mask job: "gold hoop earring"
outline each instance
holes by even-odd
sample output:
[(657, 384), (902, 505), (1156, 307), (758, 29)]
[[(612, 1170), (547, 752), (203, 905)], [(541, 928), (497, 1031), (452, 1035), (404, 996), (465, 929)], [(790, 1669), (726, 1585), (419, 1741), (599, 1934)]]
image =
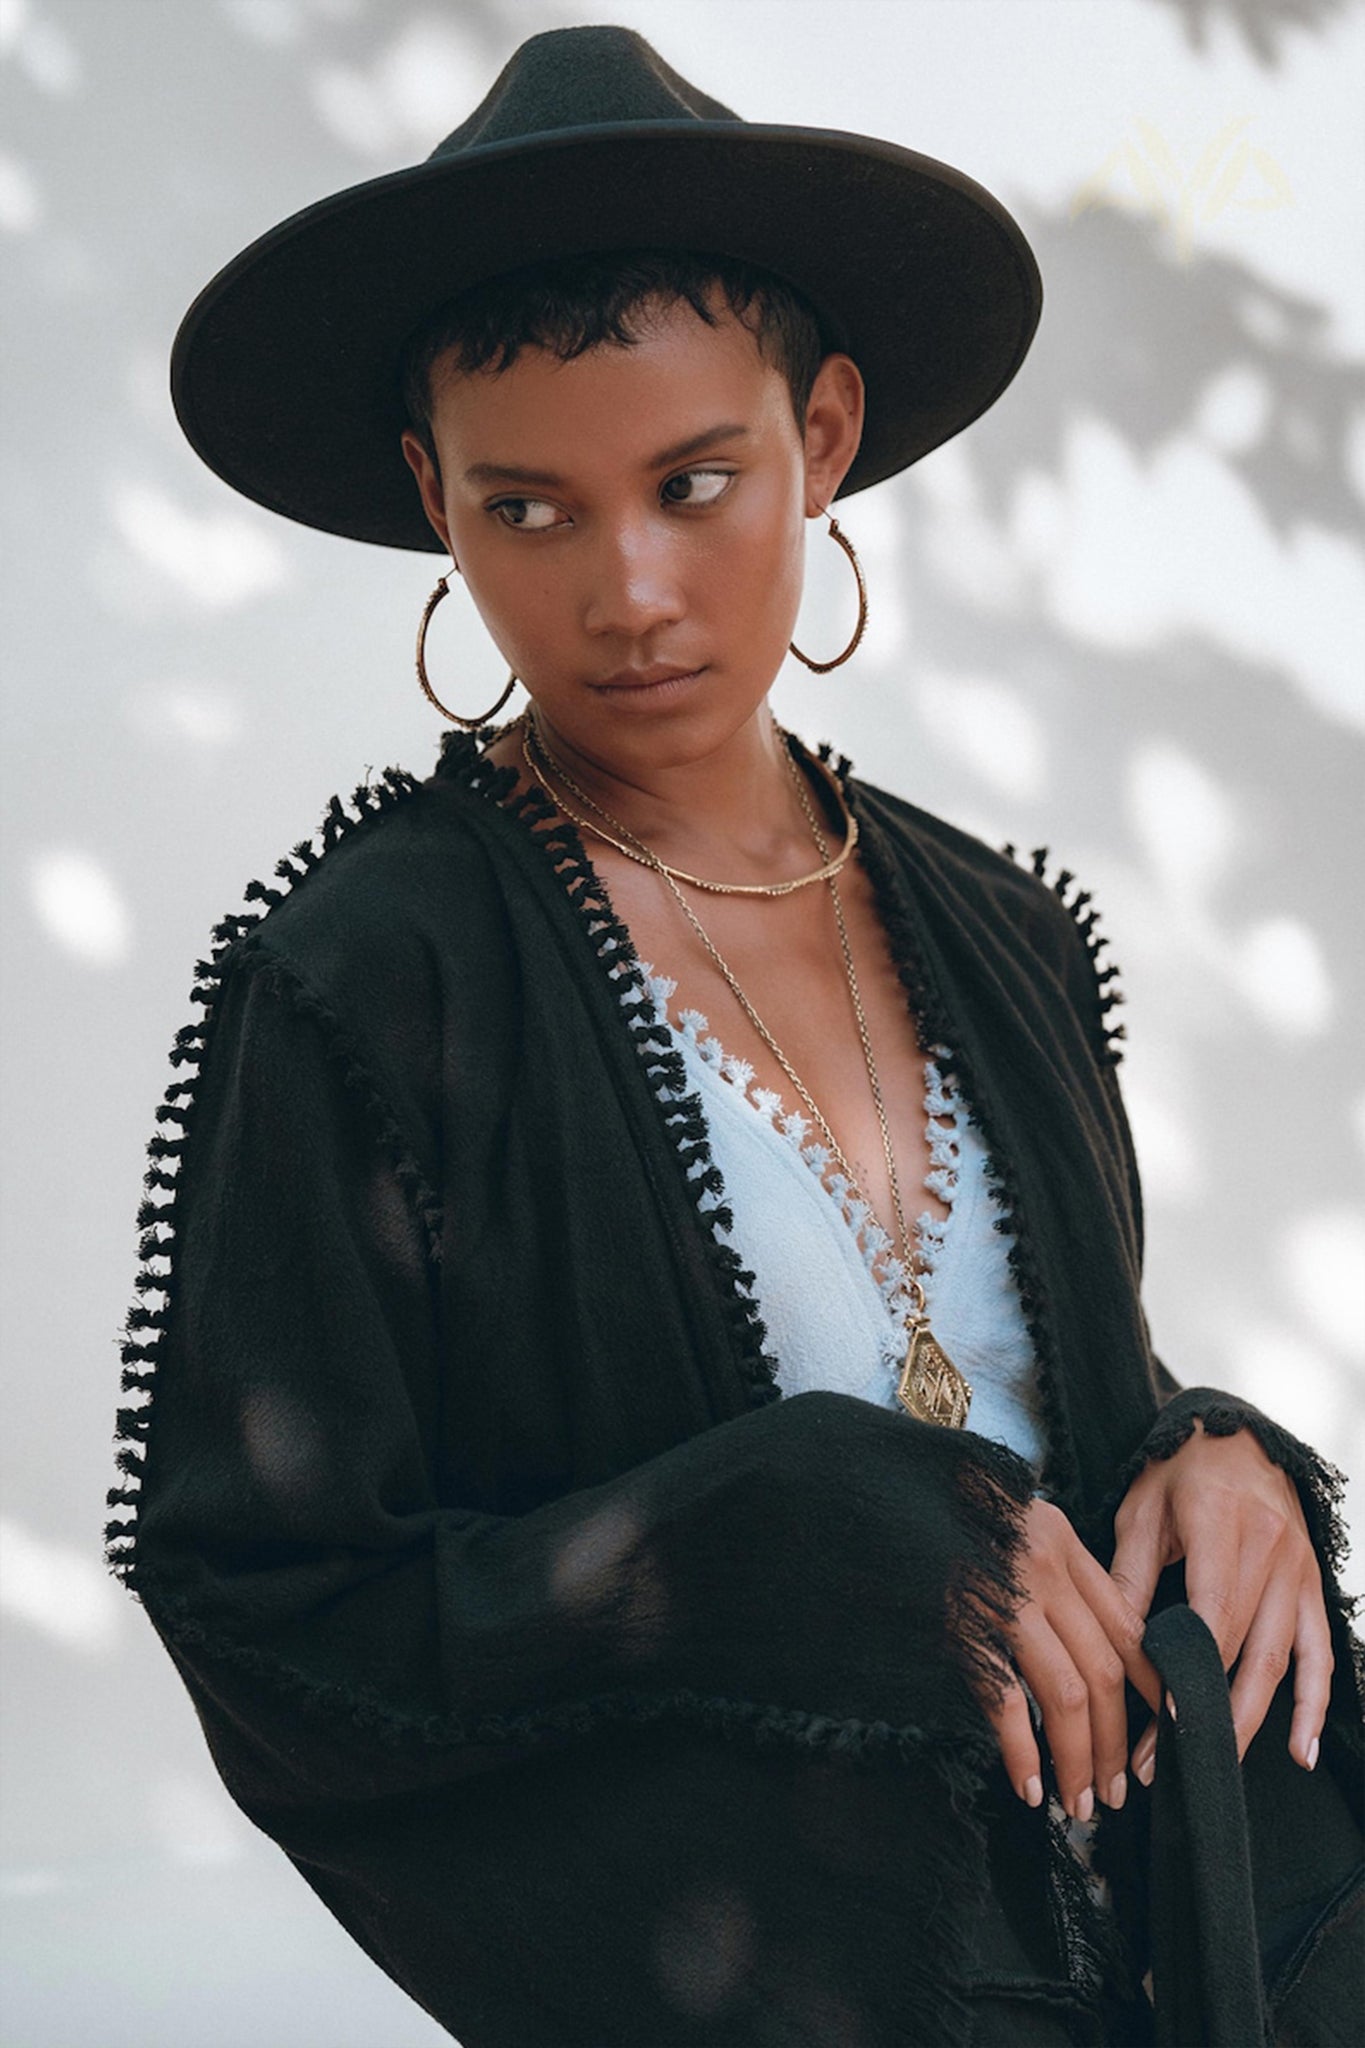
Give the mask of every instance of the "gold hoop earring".
[(815, 661), (802, 652), (794, 643), (789, 643), (789, 651), (811, 671), (821, 674), (828, 673), (849, 660), (859, 646), (867, 625), (868, 607), (866, 584), (859, 560), (852, 544), (840, 528), (834, 517), (830, 514), (828, 534), (845, 553), (853, 569), (857, 585), (859, 610), (857, 623), (852, 636), (844, 650), (832, 660), (823, 662)]
[(518, 682), (516, 674), (512, 673), (502, 694), (488, 712), (471, 718), (449, 710), (435, 694), (427, 674), (424, 659), (426, 637), (430, 621), (437, 607), (448, 593), (450, 575), (453, 570), (440, 579), (426, 602), (419, 625), (416, 647), (416, 671), (419, 684), (430, 703), (448, 720), (466, 730), (477, 730), (491, 721), (507, 702)]

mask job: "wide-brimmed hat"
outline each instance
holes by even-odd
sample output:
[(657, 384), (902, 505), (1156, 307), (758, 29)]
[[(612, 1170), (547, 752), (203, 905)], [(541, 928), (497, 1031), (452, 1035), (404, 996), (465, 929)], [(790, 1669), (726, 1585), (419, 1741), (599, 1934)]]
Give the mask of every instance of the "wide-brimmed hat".
[(172, 398), (184, 432), (211, 469), (251, 499), (310, 526), (385, 545), (439, 551), (399, 444), (406, 419), (397, 374), (404, 339), (443, 301), (488, 279), (546, 259), (623, 249), (682, 249), (739, 259), (781, 276), (817, 311), (828, 347), (847, 350), (867, 381), (867, 418), (861, 449), (838, 495), (847, 496), (898, 472), (978, 418), (1005, 389), (1023, 360), (1042, 311), (1038, 267), (1018, 224), (994, 197), (961, 171), (895, 144), (836, 131), (749, 123), (681, 78), (633, 30), (588, 26), (538, 34), (519, 47), (477, 109), (420, 164), (349, 187), (296, 214), (252, 243), (201, 291), (180, 326), (172, 356)]

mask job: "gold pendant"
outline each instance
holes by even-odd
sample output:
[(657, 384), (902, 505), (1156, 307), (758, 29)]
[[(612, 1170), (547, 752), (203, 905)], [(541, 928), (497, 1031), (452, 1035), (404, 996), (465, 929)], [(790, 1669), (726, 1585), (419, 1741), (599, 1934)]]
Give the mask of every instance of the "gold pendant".
[(974, 1389), (940, 1347), (924, 1317), (907, 1323), (909, 1341), (897, 1388), (897, 1400), (914, 1419), (941, 1426), (959, 1428), (965, 1426)]

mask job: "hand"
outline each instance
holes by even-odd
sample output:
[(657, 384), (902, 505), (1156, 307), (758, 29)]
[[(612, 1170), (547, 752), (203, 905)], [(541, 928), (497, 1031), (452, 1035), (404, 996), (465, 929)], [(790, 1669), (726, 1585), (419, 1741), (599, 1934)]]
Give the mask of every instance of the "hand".
[[(1162, 1568), (1184, 1559), (1187, 1603), (1208, 1625), (1218, 1644), (1225, 1671), (1239, 1665), (1230, 1692), (1239, 1761), (1259, 1728), (1293, 1657), (1295, 1676), (1289, 1752), (1304, 1769), (1314, 1769), (1329, 1700), (1334, 1660), (1319, 1568), (1296, 1489), (1286, 1473), (1272, 1463), (1248, 1430), (1215, 1439), (1196, 1422), (1195, 1432), (1169, 1460), (1151, 1462), (1135, 1480), (1116, 1514), (1117, 1548), (1109, 1576), (1129, 1605), (1145, 1616)], [(1143, 1784), (1151, 1783), (1157, 1733), (1153, 1722), (1133, 1749), (1132, 1768)]]
[[(1025, 1546), (1016, 1572), (1025, 1593), (1009, 1633), (1016, 1669), (1039, 1707), (1062, 1803), (1073, 1819), (1090, 1820), (1096, 1796), (1116, 1810), (1126, 1799), (1127, 1729), (1124, 1677), (1129, 1678), (1154, 1709), (1160, 1697), (1160, 1678), (1140, 1648), (1146, 1622), (1080, 1541), (1066, 1516), (1051, 1503), (1035, 1498), (1024, 1514)], [(986, 1706), (1011, 1783), (1028, 1805), (1039, 1806), (1043, 1798), (1039, 1753), (1024, 1687), (1011, 1675), (999, 1700)]]

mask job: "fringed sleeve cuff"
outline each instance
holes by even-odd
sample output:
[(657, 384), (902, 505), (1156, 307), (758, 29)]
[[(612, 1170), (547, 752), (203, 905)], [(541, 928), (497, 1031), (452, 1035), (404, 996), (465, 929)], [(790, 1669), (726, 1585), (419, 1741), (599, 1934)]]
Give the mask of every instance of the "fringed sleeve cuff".
[(1343, 1591), (1339, 1580), (1348, 1554), (1348, 1539), (1341, 1512), (1345, 1486), (1344, 1475), (1315, 1450), (1247, 1400), (1216, 1389), (1197, 1387), (1178, 1391), (1165, 1403), (1147, 1437), (1122, 1471), (1110, 1504), (1110, 1519), (1137, 1476), (1152, 1462), (1168, 1460), (1188, 1441), (1198, 1423), (1210, 1437), (1231, 1437), (1244, 1429), (1252, 1434), (1270, 1461), (1285, 1472), (1295, 1485), (1311, 1540), (1320, 1565), (1336, 1663), (1332, 1724), (1358, 1752), (1362, 1746), (1361, 1703), (1365, 1680), (1365, 1648), (1353, 1632), (1357, 1600)]

